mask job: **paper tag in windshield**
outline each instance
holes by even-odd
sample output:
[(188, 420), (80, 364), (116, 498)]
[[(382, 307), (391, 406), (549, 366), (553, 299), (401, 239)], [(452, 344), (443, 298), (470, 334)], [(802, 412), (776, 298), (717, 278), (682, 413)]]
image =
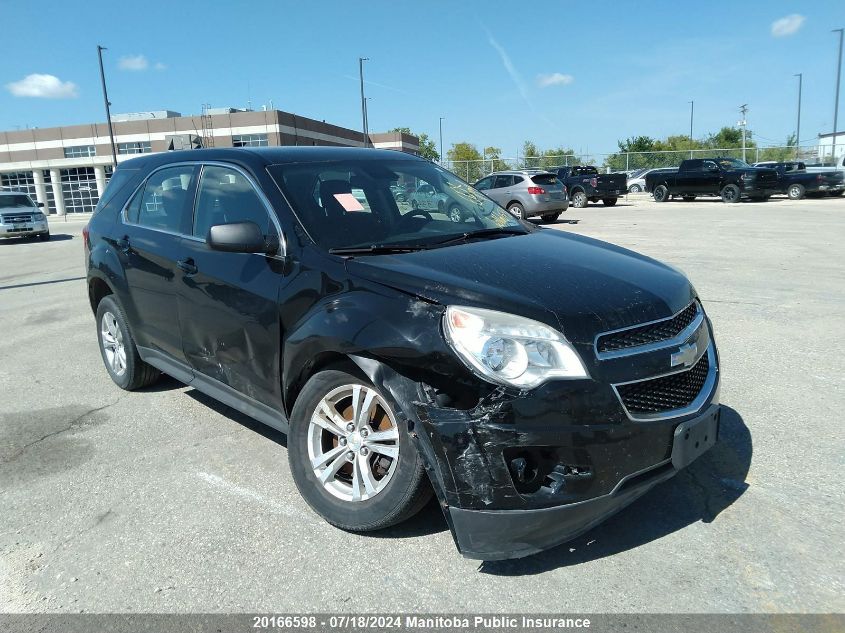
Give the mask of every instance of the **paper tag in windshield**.
[(351, 193), (340, 193), (338, 194), (333, 194), (338, 203), (340, 203), (346, 212), (356, 212), (365, 211), (364, 207), (361, 204)]

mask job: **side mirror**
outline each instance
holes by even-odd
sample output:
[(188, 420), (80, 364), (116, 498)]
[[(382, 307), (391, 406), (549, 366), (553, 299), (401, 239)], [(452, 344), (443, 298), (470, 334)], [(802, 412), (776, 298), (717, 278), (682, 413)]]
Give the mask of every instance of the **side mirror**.
[(37, 207), (42, 208), (45, 206), (44, 203), (40, 202), (37, 202), (35, 203)]
[(274, 254), (278, 249), (278, 244), (266, 239), (258, 225), (250, 221), (215, 225), (210, 227), (206, 242), (214, 250), (243, 253), (259, 253)]

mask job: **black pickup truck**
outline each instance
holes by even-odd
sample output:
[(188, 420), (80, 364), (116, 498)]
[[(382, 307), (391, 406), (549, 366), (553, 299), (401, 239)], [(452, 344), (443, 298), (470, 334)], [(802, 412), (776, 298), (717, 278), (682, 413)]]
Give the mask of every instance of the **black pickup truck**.
[(823, 195), (839, 196), (845, 191), (845, 172), (832, 170), (807, 172), (805, 163), (794, 161), (788, 162), (773, 162), (755, 163), (754, 167), (764, 167), (773, 169), (778, 173), (776, 193), (785, 193), (791, 200), (801, 200), (804, 196)]
[(593, 166), (567, 166), (550, 168), (549, 171), (557, 174), (559, 179), (566, 185), (571, 205), (576, 208), (585, 208), (588, 202), (597, 202), (601, 200), (605, 206), (612, 206), (616, 204), (618, 197), (625, 195), (627, 191), (627, 177), (625, 173), (600, 174), (597, 168)]
[(646, 191), (651, 192), (656, 202), (664, 202), (675, 196), (680, 196), (686, 201), (691, 201), (700, 196), (719, 195), (725, 203), (739, 202), (743, 197), (755, 200), (766, 200), (777, 191), (777, 172), (773, 169), (752, 167), (740, 159), (717, 157), (713, 158), (684, 160), (676, 173), (653, 173), (646, 176)]

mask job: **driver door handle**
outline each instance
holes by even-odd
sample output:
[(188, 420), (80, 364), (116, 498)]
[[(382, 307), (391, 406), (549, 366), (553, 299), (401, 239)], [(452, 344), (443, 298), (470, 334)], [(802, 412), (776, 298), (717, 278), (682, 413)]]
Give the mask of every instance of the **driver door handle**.
[(177, 266), (187, 274), (192, 275), (197, 273), (198, 269), (193, 259), (190, 258), (186, 259), (177, 261)]

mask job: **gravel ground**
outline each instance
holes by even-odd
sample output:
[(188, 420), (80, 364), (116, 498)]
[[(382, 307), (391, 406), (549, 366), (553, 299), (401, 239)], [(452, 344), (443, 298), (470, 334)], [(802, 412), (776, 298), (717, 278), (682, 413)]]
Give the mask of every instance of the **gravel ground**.
[(0, 612), (392, 611), (441, 612), (842, 612), (845, 608), (843, 533), (843, 330), (845, 326), (845, 199), (729, 204), (714, 201), (654, 203), (644, 196), (631, 196), (612, 209), (597, 205), (567, 211), (553, 228), (588, 235), (629, 247), (680, 267), (692, 278), (714, 323), (722, 359), (723, 441), (688, 469), (580, 539), (539, 555), (516, 561), (483, 564), (459, 557), (436, 504), (406, 524), (371, 537), (348, 534), (323, 523), (298, 496), (287, 466), (284, 437), (168, 378), (147, 391), (128, 394), (113, 386), (102, 366), (85, 292), (80, 219), (53, 222), (51, 243), (0, 243)]

